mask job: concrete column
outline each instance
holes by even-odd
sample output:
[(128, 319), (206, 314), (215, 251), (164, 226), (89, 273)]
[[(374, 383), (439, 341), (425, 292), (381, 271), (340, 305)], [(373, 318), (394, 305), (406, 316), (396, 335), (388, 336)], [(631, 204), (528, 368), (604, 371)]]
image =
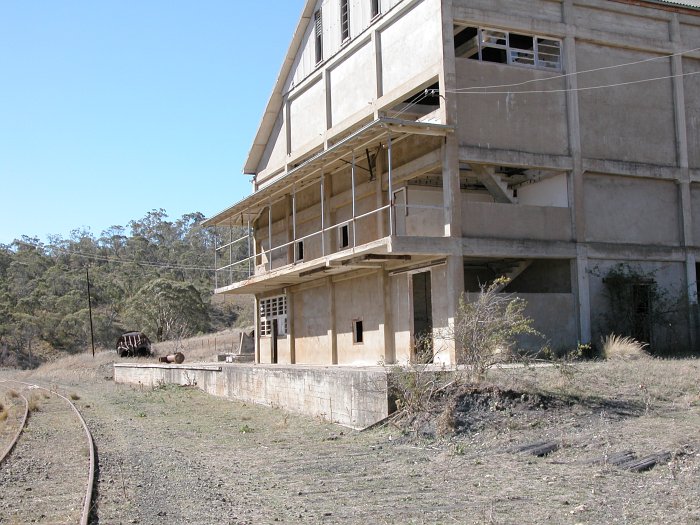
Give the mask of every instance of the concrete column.
[[(456, 132), (447, 135), (441, 150), (442, 158), (444, 222), (444, 236), (449, 237), (461, 238), (462, 234), (461, 221), (461, 198), (459, 164), (459, 146)], [(443, 68), (439, 76), (441, 90), (441, 99), (440, 113), (442, 121), (449, 125), (457, 125), (457, 95), (453, 91), (457, 88), (456, 69), (456, 62), (454, 50), (452, 0), (445, 0), (441, 2), (442, 12)]]
[(577, 258), (573, 261), (572, 274), (572, 288), (574, 289), (575, 303), (579, 322), (578, 325), (578, 338), (581, 343), (586, 344), (590, 343), (592, 338), (591, 331), (591, 314), (590, 293), (588, 265), (587, 247), (582, 243), (577, 245)]
[[(463, 259), (461, 246), (462, 232), (461, 197), (459, 161), (459, 145), (456, 133), (449, 133), (441, 147), (443, 184), (444, 228), (444, 236), (454, 238), (454, 249), (452, 254), (448, 256), (445, 271), (445, 283), (447, 292), (445, 318), (446, 330), (452, 333), (458, 313), (459, 299), (464, 291)], [(452, 92), (457, 88), (456, 61), (454, 51), (454, 33), (453, 0), (443, 0), (441, 4), (442, 22), (442, 69), (439, 76), (441, 91), (441, 117), (444, 124), (457, 126), (457, 94)], [(440, 342), (444, 346), (442, 355), (447, 364), (456, 364), (461, 349), (455, 340), (445, 340)], [(433, 311), (433, 320), (437, 319), (437, 312)]]
[(290, 364), (296, 364), (295, 345), (295, 328), (294, 305), (294, 294), (288, 289), (285, 290), (287, 305), (287, 326), (288, 330), (287, 337), (290, 355)]
[(338, 365), (337, 335), (336, 330), (336, 323), (335, 286), (331, 277), (326, 278), (327, 285), (329, 308), (329, 325), (327, 333), (328, 341), (330, 347), (331, 357), (331, 364)]
[(293, 230), (294, 228), (293, 224), (292, 199), (292, 194), (285, 195), (285, 227), (287, 248), (286, 253), (287, 264), (292, 264), (294, 261), (294, 249), (293, 238), (294, 234)]
[[(691, 247), (695, 245), (692, 216), (692, 202), (690, 190), (689, 149), (687, 131), (686, 111), (683, 72), (683, 56), (676, 55), (671, 58), (671, 67), (674, 102), (676, 137), (677, 163), (679, 168), (679, 201), (681, 212), (681, 237), (685, 252), (686, 285), (688, 297), (688, 333), (690, 347), (695, 349), (700, 336), (698, 328), (698, 290), (696, 268), (696, 259)], [(678, 14), (674, 14), (670, 24), (670, 34), (675, 52), (683, 51), (683, 41)]]
[[(566, 76), (567, 100), (567, 114), (569, 150), (573, 163), (573, 169), (568, 176), (568, 191), (573, 240), (577, 243), (576, 250), (577, 254), (576, 259), (572, 261), (572, 291), (575, 298), (578, 338), (581, 343), (586, 344), (591, 342), (591, 317), (590, 294), (585, 224), (584, 175), (582, 153), (578, 91), (578, 79), (576, 75)], [(562, 7), (563, 20), (567, 28), (567, 34), (564, 39), (564, 47), (563, 62), (565, 73), (577, 72), (574, 6), (573, 0), (564, 0)]]
[(260, 309), (260, 303), (258, 295), (255, 295), (254, 308), (254, 317), (255, 339), (255, 363), (258, 364), (260, 363), (260, 317), (259, 313)]
[(392, 364), (396, 362), (396, 356), (393, 332), (394, 332), (392, 313), (391, 292), (391, 280), (386, 271), (382, 269), (378, 273), (378, 287), (383, 290), (383, 310), (384, 320), (383, 325), (379, 325), (382, 333), (384, 344), (384, 364)]
[[(448, 333), (454, 333), (454, 328), (459, 310), (459, 299), (464, 292), (464, 264), (463, 257), (451, 255), (447, 257), (447, 261), (445, 270), (446, 274), (446, 284), (448, 292), (447, 297), (447, 311), (446, 324)], [(458, 341), (448, 339), (443, 342), (447, 359), (446, 364), (457, 364), (459, 356), (461, 352), (461, 346)]]

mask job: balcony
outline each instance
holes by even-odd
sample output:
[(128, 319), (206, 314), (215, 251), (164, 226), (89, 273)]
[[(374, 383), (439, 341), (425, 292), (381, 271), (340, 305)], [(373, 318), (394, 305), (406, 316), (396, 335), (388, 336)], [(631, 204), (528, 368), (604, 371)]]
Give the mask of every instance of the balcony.
[[(441, 169), (440, 144), (451, 128), (441, 124), (380, 118), (361, 128), (309, 158), (289, 166), (285, 173), (252, 195), (207, 221), (205, 225), (216, 227), (219, 233), (216, 251), (216, 293), (259, 293), (316, 279), (322, 274), (335, 274), (363, 268), (387, 268), (409, 264), (413, 256), (393, 252), (392, 239), (406, 235), (444, 235), (442, 200), (427, 202), (408, 202), (405, 182), (418, 173)], [(427, 257), (416, 255), (417, 262)]]

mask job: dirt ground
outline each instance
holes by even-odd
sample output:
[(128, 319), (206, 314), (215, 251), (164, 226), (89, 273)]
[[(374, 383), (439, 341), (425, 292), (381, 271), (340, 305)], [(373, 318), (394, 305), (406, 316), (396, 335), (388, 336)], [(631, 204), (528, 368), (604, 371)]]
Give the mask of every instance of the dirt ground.
[[(112, 383), (111, 372), (112, 352), (96, 356), (76, 356), (28, 374), (0, 370), (0, 379), (12, 376), (55, 385), (81, 396), (77, 404), (94, 434), (99, 462), (94, 523), (194, 524), (296, 523), (517, 524), (700, 523), (700, 362), (692, 360), (583, 363), (570, 367), (526, 368), (491, 371), (486, 383), (461, 400), (450, 414), (450, 425), (440, 424), (441, 413), (405, 430), (390, 425), (361, 432), (267, 408), (215, 398), (191, 388), (171, 386), (142, 390)], [(645, 472), (633, 472), (605, 460), (624, 450), (641, 457), (657, 452), (671, 452), (670, 459)], [(541, 441), (557, 443), (557, 450), (542, 458), (517, 450), (519, 446)]]

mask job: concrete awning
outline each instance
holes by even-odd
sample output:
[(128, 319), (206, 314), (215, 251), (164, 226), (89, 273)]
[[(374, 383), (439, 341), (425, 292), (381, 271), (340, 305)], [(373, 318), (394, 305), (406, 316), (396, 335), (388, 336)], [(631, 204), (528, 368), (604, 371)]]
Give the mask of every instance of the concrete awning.
[(362, 150), (371, 144), (379, 142), (390, 136), (394, 137), (402, 135), (421, 135), (444, 136), (453, 131), (454, 127), (441, 124), (412, 121), (383, 117), (371, 122), (291, 168), (272, 182), (251, 195), (205, 221), (204, 227), (244, 225), (248, 217), (255, 216), (272, 201), (279, 199), (289, 192), (292, 185), (303, 180), (307, 182), (320, 178), (323, 173), (330, 173), (343, 165), (351, 155), (353, 151)]

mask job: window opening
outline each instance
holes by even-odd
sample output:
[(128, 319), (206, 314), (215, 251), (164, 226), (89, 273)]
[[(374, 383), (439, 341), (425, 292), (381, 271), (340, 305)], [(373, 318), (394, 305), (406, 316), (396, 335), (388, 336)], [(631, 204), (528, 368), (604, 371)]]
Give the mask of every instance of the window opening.
[(295, 262), (299, 262), (304, 260), (304, 242), (302, 239), (301, 241), (297, 241), (295, 245)]
[(353, 343), (358, 344), (363, 343), (363, 320), (353, 320)]
[(373, 18), (379, 15), (380, 13), (380, 0), (370, 0), (371, 8), (371, 17)]
[(344, 42), (350, 39), (349, 12), (349, 0), (340, 0), (340, 17), (341, 37), (341, 41)]
[(315, 25), (315, 58), (316, 64), (322, 61), (323, 57), (322, 32), (322, 14), (321, 10), (317, 10), (314, 15)]
[(349, 227), (348, 223), (343, 225), (339, 226), (338, 230), (339, 248), (343, 249), (349, 247)]
[(468, 58), (481, 61), (507, 64), (533, 68), (561, 70), (561, 41), (550, 38), (516, 33), (495, 29), (455, 26), (454, 35), (455, 57)]
[(273, 329), (273, 320), (276, 324), (277, 336), (283, 336), (287, 334), (287, 300), (285, 295), (274, 297), (260, 300), (259, 306), (260, 326), (260, 335), (268, 337), (272, 335)]

